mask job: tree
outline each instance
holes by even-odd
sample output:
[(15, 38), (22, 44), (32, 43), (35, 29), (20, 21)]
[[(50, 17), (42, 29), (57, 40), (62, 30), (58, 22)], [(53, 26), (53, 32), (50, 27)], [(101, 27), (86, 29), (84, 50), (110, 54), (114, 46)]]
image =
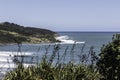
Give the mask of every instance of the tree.
[(101, 49), (101, 53), (99, 55), (100, 57), (97, 63), (98, 69), (100, 73), (101, 74), (102, 74), (104, 78), (101, 80), (120, 80), (120, 34), (115, 34), (117, 35), (113, 35), (112, 42), (111, 42), (107, 45), (102, 47)]

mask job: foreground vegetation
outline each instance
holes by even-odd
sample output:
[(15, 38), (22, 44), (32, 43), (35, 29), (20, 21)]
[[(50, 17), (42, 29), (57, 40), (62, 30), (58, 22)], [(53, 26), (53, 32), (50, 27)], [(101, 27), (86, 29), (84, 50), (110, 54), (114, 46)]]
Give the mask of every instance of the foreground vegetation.
[(5, 23), (1, 23), (0, 26), (0, 43), (22, 43), (20, 42), (27, 43), (39, 43), (52, 42), (56, 42), (55, 35), (58, 34), (54, 32), (46, 29), (34, 28), (30, 27), (26, 27), (15, 24), (14, 23), (4, 22)]
[[(45, 53), (41, 62), (35, 66), (30, 66), (27, 68), (22, 65), (22, 61), (21, 64), (20, 62), (17, 68), (12, 71), (7, 73), (4, 79), (5, 80), (120, 80), (120, 34), (117, 34), (113, 36), (113, 41), (106, 45), (104, 45), (101, 49), (101, 51), (98, 57), (95, 53), (92, 46), (90, 49), (89, 54), (83, 54), (79, 55), (80, 60), (80, 64), (76, 64), (71, 61), (67, 63), (60, 63), (61, 58), (62, 59), (59, 55), (59, 45), (54, 46), (54, 48), (53, 53), (49, 59), (47, 57), (47, 53)], [(58, 56), (57, 62), (55, 63), (54, 64), (55, 56)], [(66, 48), (65, 52), (66, 54), (66, 50), (67, 50)], [(89, 63), (86, 63), (87, 62)]]

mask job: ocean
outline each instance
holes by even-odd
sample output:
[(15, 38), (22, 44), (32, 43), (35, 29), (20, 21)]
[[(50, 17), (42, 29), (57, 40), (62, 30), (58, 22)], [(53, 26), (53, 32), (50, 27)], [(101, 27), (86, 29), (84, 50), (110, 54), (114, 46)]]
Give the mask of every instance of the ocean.
[[(23, 60), (25, 61), (24, 65), (27, 66), (31, 65), (30, 61), (31, 62), (35, 62), (36, 61), (40, 62), (42, 58), (42, 56), (46, 54), (48, 57), (49, 60), (50, 58), (50, 56), (56, 51), (53, 49), (57, 49), (56, 54), (57, 52), (55, 59), (57, 62), (58, 56), (61, 56), (66, 55), (66, 58), (62, 61), (64, 62), (68, 62), (72, 60), (70, 59), (74, 60), (75, 63), (79, 62), (79, 57), (78, 57), (81, 53), (84, 54), (89, 54), (89, 51), (91, 46), (93, 47), (93, 51), (98, 55), (103, 44), (106, 44), (112, 41), (112, 36), (117, 32), (58, 32), (59, 36), (55, 38), (61, 41), (61, 43), (49, 43), (39, 44), (22, 44), (21, 47), (18, 47), (18, 45), (12, 44), (8, 45), (4, 45), (0, 46), (0, 71), (4, 73), (9, 70), (10, 70), (16, 66), (13, 62), (14, 56), (17, 55), (26, 55), (25, 59)], [(59, 48), (58, 47), (56, 46), (59, 46)], [(19, 59), (20, 61), (20, 58)]]
[[(118, 32), (60, 32), (59, 34), (62, 36), (67, 37), (65, 38), (69, 38), (67, 39), (73, 41), (79, 42), (83, 43), (81, 42), (85, 43), (85, 47), (87, 48), (91, 48), (89, 47), (93, 46), (95, 51), (98, 52), (100, 51), (100, 49), (103, 45), (108, 43), (112, 41), (112, 37), (114, 33), (115, 34)], [(69, 43), (70, 41), (67, 42)]]

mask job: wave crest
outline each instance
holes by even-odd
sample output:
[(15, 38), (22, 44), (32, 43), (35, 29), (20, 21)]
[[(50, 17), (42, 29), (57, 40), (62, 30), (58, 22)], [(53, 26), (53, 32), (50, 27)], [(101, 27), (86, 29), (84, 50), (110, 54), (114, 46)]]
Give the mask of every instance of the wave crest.
[(86, 43), (83, 41), (84, 42), (78, 41), (77, 41), (70, 39), (70, 37), (66, 35), (62, 36), (59, 36), (55, 38), (60, 41), (62, 42), (60, 43), (71, 44), (78, 43), (76, 44)]

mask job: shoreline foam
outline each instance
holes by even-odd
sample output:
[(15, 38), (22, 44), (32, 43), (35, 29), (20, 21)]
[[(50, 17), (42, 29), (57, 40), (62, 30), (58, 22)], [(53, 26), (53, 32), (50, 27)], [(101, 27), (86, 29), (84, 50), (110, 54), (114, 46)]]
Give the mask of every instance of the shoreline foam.
[(55, 37), (57, 38), (55, 39), (61, 41), (61, 43), (66, 44), (81, 44), (84, 43), (82, 44), (86, 43), (83, 41), (79, 41), (68, 38), (70, 37), (66, 35), (62, 36)]

